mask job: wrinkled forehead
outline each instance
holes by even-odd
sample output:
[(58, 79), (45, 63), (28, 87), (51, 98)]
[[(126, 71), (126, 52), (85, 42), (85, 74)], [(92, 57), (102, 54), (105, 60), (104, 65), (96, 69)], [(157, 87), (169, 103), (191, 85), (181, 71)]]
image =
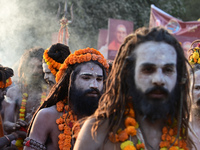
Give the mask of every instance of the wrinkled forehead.
[(149, 42), (142, 43), (136, 47), (134, 52), (136, 56), (136, 65), (140, 65), (146, 63), (148, 63), (158, 65), (173, 64), (176, 66), (177, 59), (177, 55), (174, 47), (164, 42), (160, 42), (148, 41)]

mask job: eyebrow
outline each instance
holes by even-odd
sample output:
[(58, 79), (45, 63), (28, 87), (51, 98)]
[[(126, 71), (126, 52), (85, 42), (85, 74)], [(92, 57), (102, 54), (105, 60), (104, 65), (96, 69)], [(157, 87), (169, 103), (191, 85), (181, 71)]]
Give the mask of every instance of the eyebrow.
[[(93, 74), (91, 73), (82, 73), (79, 75), (84, 76), (84, 75), (87, 76), (93, 76)], [(97, 73), (97, 77), (103, 77), (103, 75), (98, 75)]]
[[(146, 67), (151, 66), (155, 67), (156, 65), (152, 63), (144, 63), (140, 66), (142, 67)], [(164, 67), (175, 67), (175, 64), (173, 63), (167, 63), (169, 64), (165, 64)]]

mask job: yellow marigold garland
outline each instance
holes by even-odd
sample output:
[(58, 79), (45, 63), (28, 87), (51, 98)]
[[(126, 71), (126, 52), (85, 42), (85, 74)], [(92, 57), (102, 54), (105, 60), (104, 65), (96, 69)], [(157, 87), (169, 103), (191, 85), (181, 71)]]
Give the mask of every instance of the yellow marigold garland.
[[(114, 143), (118, 142), (122, 142), (120, 146), (121, 150), (144, 150), (145, 148), (145, 146), (139, 139), (138, 142), (135, 147), (134, 144), (132, 141), (128, 140), (129, 136), (136, 136), (137, 134), (137, 129), (139, 126), (135, 119), (135, 114), (132, 106), (131, 108), (126, 110), (125, 114), (124, 114), (126, 117), (124, 124), (126, 128), (123, 130), (120, 128), (115, 135), (113, 132), (111, 132), (109, 134), (109, 140)], [(179, 139), (180, 140), (176, 139), (177, 131), (178, 133), (176, 126), (177, 123), (176, 120), (172, 126), (169, 120), (168, 125), (170, 126), (167, 126), (163, 127), (162, 132), (161, 141), (159, 147), (160, 145), (160, 150), (188, 150), (186, 142), (184, 138), (180, 136)], [(173, 146), (170, 145), (174, 144), (173, 145)], [(171, 126), (173, 127), (168, 127)]]
[(193, 51), (192, 52), (189, 57), (188, 60), (189, 58), (189, 63), (192, 65), (196, 64), (200, 64), (200, 43), (197, 43), (199, 44), (195, 47), (193, 47), (194, 44), (198, 42), (200, 42), (200, 40), (198, 40), (194, 41), (191, 45), (191, 49), (190, 47), (189, 51)]
[(59, 70), (60, 66), (61, 68), (61, 63), (59, 63), (54, 60), (48, 56), (48, 52), (49, 48), (44, 51), (43, 58), (48, 66), (48, 67), (53, 75), (56, 76), (57, 71), (55, 70)]
[(0, 81), (0, 88), (5, 88), (11, 85), (12, 83), (12, 82), (11, 78), (9, 78), (7, 79), (5, 85), (3, 81)]
[[(80, 126), (81, 125), (77, 124), (77, 116), (73, 114), (73, 112), (69, 107), (68, 105), (65, 105), (65, 101), (60, 101), (56, 103), (57, 109), (58, 112), (63, 112), (63, 114), (60, 118), (56, 120), (57, 125), (58, 123), (58, 128), (61, 132), (58, 137), (59, 139), (58, 143), (59, 145), (59, 149), (62, 150), (70, 150), (72, 146), (71, 143), (72, 138), (74, 138), (76, 139), (80, 130)], [(74, 135), (72, 136), (72, 131), (73, 133)], [(72, 128), (74, 128), (73, 132), (72, 129)], [(74, 126), (75, 124), (75, 122), (76, 124), (76, 126)]]
[(68, 67), (68, 65), (74, 65), (72, 64), (87, 62), (93, 60), (93, 61), (97, 61), (103, 65), (107, 72), (108, 72), (109, 67), (109, 63), (108, 65), (107, 61), (102, 54), (98, 51), (96, 49), (87, 47), (88, 48), (82, 49), (80, 49), (74, 52), (74, 54), (70, 54), (65, 60), (63, 64), (61, 66), (57, 74), (56, 75), (56, 82), (58, 82), (61, 77)]

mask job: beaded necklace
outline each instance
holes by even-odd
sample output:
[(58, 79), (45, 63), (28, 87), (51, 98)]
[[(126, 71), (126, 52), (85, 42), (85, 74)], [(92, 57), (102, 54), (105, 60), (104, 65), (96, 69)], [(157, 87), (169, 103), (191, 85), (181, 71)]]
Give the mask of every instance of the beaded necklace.
[[(59, 139), (58, 143), (59, 145), (59, 149), (62, 150), (70, 150), (71, 146), (72, 148), (71, 141), (72, 143), (72, 138), (74, 138), (76, 139), (80, 130), (80, 126), (77, 122), (77, 117), (69, 107), (69, 106), (64, 104), (67, 102), (63, 101), (60, 101), (56, 103), (57, 111), (59, 112), (63, 112), (63, 114), (60, 118), (56, 120), (57, 125), (58, 123), (58, 128), (61, 132), (58, 137)], [(73, 127), (73, 132), (72, 130)], [(76, 127), (75, 125), (76, 123)]]
[[(132, 137), (137, 136), (137, 129), (139, 129), (139, 126), (135, 119), (135, 114), (133, 108), (129, 109), (131, 110), (126, 110), (124, 115), (126, 116), (124, 124), (126, 128), (123, 130), (120, 128), (115, 135), (113, 132), (111, 132), (109, 134), (109, 140), (114, 143), (121, 142), (122, 142), (120, 146), (121, 150), (143, 150), (145, 149), (145, 145), (139, 139), (137, 143), (137, 144), (134, 145), (134, 144), (131, 140), (127, 140)], [(162, 130), (162, 133), (160, 145), (160, 150), (189, 150), (187, 147), (187, 145), (184, 137), (180, 136), (179, 135), (179, 140), (176, 138), (177, 134), (178, 131), (176, 126), (177, 122), (175, 120), (173, 124), (171, 124), (169, 120), (166, 127), (165, 125)], [(183, 131), (184, 131), (184, 129), (180, 130)]]

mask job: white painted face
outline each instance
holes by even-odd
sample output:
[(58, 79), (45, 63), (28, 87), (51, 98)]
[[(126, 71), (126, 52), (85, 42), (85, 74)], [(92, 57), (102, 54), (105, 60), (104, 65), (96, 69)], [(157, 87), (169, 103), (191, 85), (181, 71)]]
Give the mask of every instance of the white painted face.
[[(80, 72), (77, 75), (74, 83), (77, 89), (83, 91), (84, 91), (91, 88), (95, 88), (99, 90), (101, 92), (103, 89), (103, 72), (101, 68), (101, 67), (94, 63), (90, 62), (87, 63), (82, 65), (81, 68)], [(98, 96), (97, 93), (94, 92), (87, 95), (88, 96), (94, 96), (94, 97)]]
[(44, 78), (47, 83), (48, 81), (48, 84), (52, 85), (56, 83), (55, 78), (55, 76), (53, 75), (48, 67), (49, 66), (45, 63), (42, 64), (44, 74)]
[[(144, 92), (148, 89), (153, 87), (156, 86), (161, 86), (171, 92), (175, 86), (177, 79), (177, 71), (176, 67), (177, 63), (176, 64), (177, 55), (175, 50), (172, 46), (168, 44), (163, 42), (158, 42), (151, 41), (140, 44), (137, 48), (136, 46), (135, 52), (136, 56), (135, 75), (134, 79), (135, 81), (136, 88)], [(163, 94), (158, 92), (155, 92), (150, 95), (151, 98), (161, 98), (164, 96)]]
[(197, 71), (196, 70), (194, 76), (195, 80), (193, 92), (193, 104), (196, 105), (200, 105), (200, 100), (199, 102), (200, 98), (200, 70)]

